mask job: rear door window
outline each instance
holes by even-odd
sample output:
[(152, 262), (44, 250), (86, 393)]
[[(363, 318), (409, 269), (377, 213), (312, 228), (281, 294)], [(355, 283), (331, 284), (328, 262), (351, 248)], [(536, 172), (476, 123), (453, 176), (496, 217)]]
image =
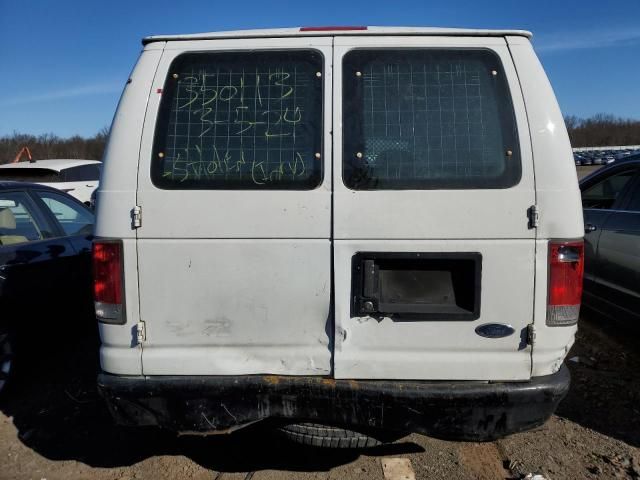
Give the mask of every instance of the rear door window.
[(69, 168), (64, 170), (63, 173), (65, 181), (71, 182), (78, 181), (97, 181), (100, 176), (100, 171), (98, 165), (94, 164), (89, 165), (85, 165), (74, 167)]
[(56, 219), (67, 236), (82, 235), (87, 235), (92, 232), (94, 223), (94, 215), (84, 207), (73, 200), (55, 192), (45, 191), (36, 191), (37, 194)]
[(635, 183), (631, 192), (629, 202), (625, 208), (626, 210), (634, 212), (640, 213), (640, 178), (638, 178)]
[(26, 194), (22, 192), (0, 192), (0, 245), (16, 244), (40, 240), (46, 237), (46, 231), (40, 227), (35, 218), (36, 216)]
[(315, 188), (322, 181), (322, 55), (314, 50), (284, 51), (193, 53), (180, 55), (171, 65), (164, 85), (155, 134), (151, 172), (152, 181), (157, 187), (169, 189), (289, 189), (302, 190)]
[(344, 142), (343, 147), (343, 178), (346, 186), (353, 189), (439, 189), (506, 188), (518, 183), (521, 176), (521, 163), (514, 111), (504, 71), (497, 55), (487, 50), (392, 49), (378, 50), (361, 49), (348, 52), (344, 58), (343, 99)]
[(590, 209), (611, 209), (617, 204), (622, 197), (622, 193), (636, 173), (636, 169), (625, 170), (625, 171), (610, 175), (604, 179), (585, 189), (582, 193), (582, 200), (583, 208)]
[(15, 181), (23, 181), (39, 183), (52, 183), (61, 181), (61, 176), (57, 171), (44, 168), (2, 168), (0, 171), (0, 180)]

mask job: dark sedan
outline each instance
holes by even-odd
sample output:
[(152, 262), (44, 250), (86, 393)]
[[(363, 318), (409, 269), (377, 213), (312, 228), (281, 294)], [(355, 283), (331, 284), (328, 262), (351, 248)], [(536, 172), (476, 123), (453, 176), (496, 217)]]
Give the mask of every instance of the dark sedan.
[(48, 327), (60, 327), (75, 318), (82, 318), (92, 307), (91, 278), (91, 244), (94, 219), (93, 213), (79, 201), (64, 192), (41, 185), (18, 182), (0, 182), (0, 393), (4, 388), (12, 372), (15, 354), (26, 341), (28, 335), (30, 344), (35, 332), (42, 333)]
[(585, 232), (585, 249), (584, 304), (589, 307), (611, 318), (631, 320), (634, 327), (640, 326), (640, 155), (632, 155), (604, 167), (581, 181), (582, 201), (584, 210)]

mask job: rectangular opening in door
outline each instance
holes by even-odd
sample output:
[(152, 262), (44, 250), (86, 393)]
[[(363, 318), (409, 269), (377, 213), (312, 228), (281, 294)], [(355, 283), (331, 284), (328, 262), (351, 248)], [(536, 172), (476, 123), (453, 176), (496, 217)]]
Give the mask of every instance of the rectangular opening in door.
[(389, 316), (400, 319), (415, 320), (476, 320), (480, 314), (481, 277), (482, 256), (478, 253), (420, 253), (360, 252), (352, 257), (352, 303), (351, 316)]

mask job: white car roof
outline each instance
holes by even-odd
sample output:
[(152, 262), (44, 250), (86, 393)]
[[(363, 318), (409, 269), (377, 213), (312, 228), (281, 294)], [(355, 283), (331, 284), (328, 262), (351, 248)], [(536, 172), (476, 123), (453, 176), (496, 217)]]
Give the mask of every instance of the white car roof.
[(226, 31), (191, 34), (167, 35), (157, 35), (145, 37), (142, 41), (143, 45), (153, 42), (164, 41), (240, 38), (307, 36), (365, 35), (408, 35), (451, 36), (522, 36), (532, 38), (532, 33), (525, 30), (499, 30), (427, 27), (388, 27), (368, 26), (366, 27), (306, 27)]
[(37, 160), (32, 162), (28, 161), (24, 161), (15, 163), (11, 163), (0, 165), (0, 169), (25, 168), (34, 168), (47, 169), (59, 172), (65, 169), (85, 165), (102, 163), (95, 160), (71, 159), (47, 159), (45, 160)]

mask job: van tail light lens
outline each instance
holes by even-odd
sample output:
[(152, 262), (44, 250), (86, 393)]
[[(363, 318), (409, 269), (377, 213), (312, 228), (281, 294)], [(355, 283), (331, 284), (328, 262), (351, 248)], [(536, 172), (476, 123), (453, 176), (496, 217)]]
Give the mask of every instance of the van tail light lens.
[(105, 323), (124, 324), (125, 320), (122, 307), (123, 301), (123, 284), (122, 243), (118, 241), (106, 241), (94, 240), (92, 249), (94, 291), (94, 302), (97, 320)]
[(573, 241), (569, 242), (549, 242), (549, 281), (547, 315), (546, 324), (550, 326), (567, 326), (576, 324), (579, 317), (583, 283), (584, 265), (584, 241)]

